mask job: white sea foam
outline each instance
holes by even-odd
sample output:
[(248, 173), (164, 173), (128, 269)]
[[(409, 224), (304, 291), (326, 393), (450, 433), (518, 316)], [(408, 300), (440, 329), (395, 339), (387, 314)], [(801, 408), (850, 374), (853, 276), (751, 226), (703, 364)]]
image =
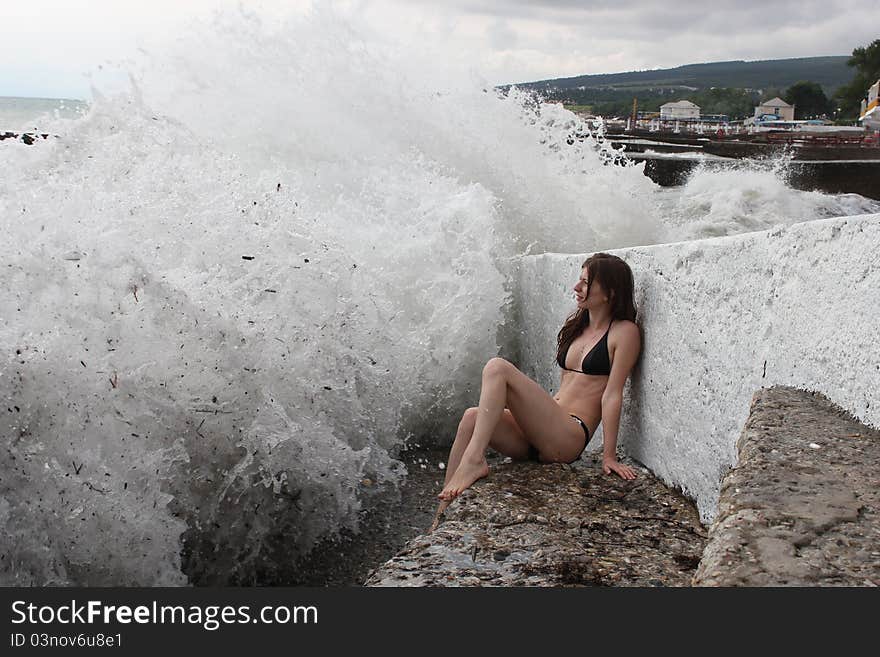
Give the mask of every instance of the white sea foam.
[(720, 167), (713, 161), (702, 162), (693, 172), (681, 188), (658, 189), (653, 192), (667, 227), (667, 242), (719, 236), (767, 229), (777, 225), (838, 216), (847, 216), (880, 211), (880, 202), (854, 194), (831, 194), (815, 191), (803, 191), (792, 188), (787, 183), (792, 164), (790, 154), (762, 160), (738, 160)]
[[(638, 196), (618, 190), (621, 177), (650, 189), (640, 171), (602, 166), (610, 155), (594, 141), (566, 143), (582, 125), (560, 106), (530, 106), (522, 94), (500, 96), (466, 76), (384, 46), (375, 51), (344, 23), (320, 14), (278, 30), (239, 16), (222, 17), (134, 70), (131, 94), (104, 98), (98, 88), (88, 116), (75, 122), (57, 119), (47, 127), (61, 138), (32, 146), (6, 143), (0, 201), (3, 222), (2, 339), (7, 348), (0, 388), (9, 408), (3, 425), (7, 460), (0, 492), (5, 583), (148, 584), (269, 581), (290, 577), (291, 562), (323, 537), (358, 524), (358, 512), (371, 490), (393, 485), (403, 473), (394, 451), (411, 435), (447, 441), (462, 408), (475, 403), (482, 364), (496, 353), (508, 312), (510, 258), (525, 248), (582, 250), (628, 242), (645, 229)], [(588, 194), (608, 197), (600, 204), (586, 203)]]

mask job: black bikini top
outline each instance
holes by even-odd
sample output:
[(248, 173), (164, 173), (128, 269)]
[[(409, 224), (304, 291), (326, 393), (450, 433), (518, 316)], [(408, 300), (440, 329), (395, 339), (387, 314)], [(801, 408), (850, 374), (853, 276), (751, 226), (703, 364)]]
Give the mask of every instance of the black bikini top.
[(610, 375), (610, 357), (607, 342), (608, 335), (611, 325), (609, 322), (609, 326), (604, 335), (585, 356), (582, 363), (582, 370), (575, 370), (565, 367), (565, 360), (567, 357), (567, 349), (565, 358), (557, 361), (559, 366), (564, 370), (593, 375)]

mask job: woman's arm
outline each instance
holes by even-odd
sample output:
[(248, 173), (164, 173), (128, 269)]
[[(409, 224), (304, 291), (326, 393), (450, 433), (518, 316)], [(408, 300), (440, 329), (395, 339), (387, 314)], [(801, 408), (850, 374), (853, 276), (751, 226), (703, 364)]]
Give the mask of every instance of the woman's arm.
[(603, 435), (604, 440), (603, 451), (603, 469), (605, 474), (616, 472), (625, 479), (635, 479), (635, 473), (628, 467), (617, 462), (616, 451), (624, 387), (625, 382), (638, 358), (641, 346), (641, 339), (638, 326), (630, 321), (621, 324), (618, 330), (614, 359), (608, 381), (601, 400)]

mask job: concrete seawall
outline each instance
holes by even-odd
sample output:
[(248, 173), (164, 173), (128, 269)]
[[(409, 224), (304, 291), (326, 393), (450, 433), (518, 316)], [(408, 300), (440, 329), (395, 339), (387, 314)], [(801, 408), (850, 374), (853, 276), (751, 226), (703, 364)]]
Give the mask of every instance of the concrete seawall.
[[(880, 302), (880, 263), (876, 262), (880, 238), (879, 214), (808, 222), (757, 233), (612, 251), (630, 263), (636, 277), (636, 301), (644, 337), (643, 354), (627, 387), (619, 439), (620, 448), (696, 501), (702, 522), (710, 523), (715, 517), (722, 477), (736, 462), (736, 443), (747, 417), (754, 390), (779, 384), (818, 391), (868, 425), (880, 427), (880, 324), (875, 320)], [(545, 254), (523, 258), (519, 284), (520, 367), (549, 390), (558, 390), (559, 371), (554, 361), (556, 332), (574, 307), (571, 290), (586, 254)], [(593, 440), (589, 449), (601, 450), (601, 440)]]

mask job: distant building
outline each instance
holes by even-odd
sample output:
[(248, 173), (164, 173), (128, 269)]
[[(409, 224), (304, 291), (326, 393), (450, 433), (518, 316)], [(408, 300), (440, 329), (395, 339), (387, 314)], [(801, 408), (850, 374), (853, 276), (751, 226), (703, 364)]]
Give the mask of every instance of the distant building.
[(764, 117), (776, 117), (776, 120), (793, 121), (795, 107), (789, 104), (780, 98), (776, 97), (771, 100), (765, 102), (756, 107), (754, 117), (757, 121)]
[(859, 119), (865, 127), (873, 130), (880, 129), (880, 98), (877, 97), (880, 95), (880, 79), (870, 87), (866, 98), (862, 100)]
[(660, 110), (660, 119), (664, 121), (673, 120), (699, 120), (700, 116), (700, 107), (692, 102), (685, 100), (672, 102), (661, 105)]

